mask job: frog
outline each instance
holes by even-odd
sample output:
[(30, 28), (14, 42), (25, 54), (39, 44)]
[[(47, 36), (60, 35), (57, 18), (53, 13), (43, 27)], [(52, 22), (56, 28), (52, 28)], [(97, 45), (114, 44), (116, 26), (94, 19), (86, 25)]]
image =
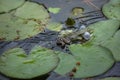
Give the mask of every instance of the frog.
[(57, 39), (56, 43), (58, 43), (56, 44), (62, 46), (60, 47), (65, 47), (65, 45), (67, 45), (78, 42), (81, 43), (83, 43), (89, 40), (91, 36), (91, 31), (87, 28), (83, 28), (79, 30), (74, 30), (70, 31), (66, 30), (66, 32), (64, 31), (60, 31), (65, 33), (63, 35), (61, 32)]

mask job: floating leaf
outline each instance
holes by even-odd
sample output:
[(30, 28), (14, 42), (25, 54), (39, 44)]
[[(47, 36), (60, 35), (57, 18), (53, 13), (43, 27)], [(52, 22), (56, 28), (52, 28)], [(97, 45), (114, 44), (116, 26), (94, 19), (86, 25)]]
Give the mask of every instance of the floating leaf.
[(36, 3), (35, 3), (27, 1), (26, 1), (23, 6), (22, 6), (16, 10), (15, 16), (17, 16), (24, 19), (30, 19), (41, 20), (39, 21), (46, 24), (47, 21), (48, 23), (49, 14), (45, 8), (43, 7), (44, 6)]
[(112, 37), (116, 31), (119, 27), (120, 24), (119, 21), (115, 20), (107, 20), (103, 21), (97, 22), (88, 26), (89, 29), (93, 32), (92, 35), (94, 37), (90, 38), (92, 39), (92, 43), (97, 44), (103, 43), (105, 41)]
[(84, 11), (85, 10), (81, 7), (76, 7), (72, 9), (72, 14), (75, 16), (81, 16)]
[(20, 7), (16, 9), (18, 10), (14, 11), (10, 12), (12, 13), (1, 14), (0, 17), (0, 23), (1, 27), (0, 32), (0, 40), (9, 41), (16, 40), (20, 40), (32, 37), (36, 35), (42, 31), (43, 31), (43, 30), (46, 25), (48, 21), (49, 15), (47, 11), (43, 6), (36, 3), (31, 2), (27, 1)]
[(16, 40), (20, 40), (24, 39), (29, 38), (36, 35), (42, 31), (44, 26), (43, 26), (39, 24), (35, 21), (31, 20), (24, 20), (14, 16), (14, 18), (11, 14), (7, 13), (5, 14), (1, 14), (0, 17), (0, 26), (1, 24), (0, 29), (1, 27), (0, 32), (0, 40), (9, 41)]
[(102, 45), (103, 46), (111, 50), (112, 53), (116, 61), (120, 61), (120, 40), (119, 42), (120, 38), (120, 30), (116, 32), (114, 36), (110, 39), (104, 42)]
[(56, 14), (60, 12), (61, 8), (55, 8), (49, 7), (48, 10), (50, 12)]
[(54, 31), (61, 31), (61, 30), (63, 27), (61, 23), (54, 22), (50, 22), (49, 24), (48, 22), (47, 29)]
[(120, 20), (120, 0), (110, 0), (108, 3), (103, 6), (102, 10), (105, 16), (109, 18), (114, 19)]
[(22, 49), (18, 48), (14, 48), (3, 53), (0, 57), (0, 72), (6, 75), (7, 76), (11, 77), (24, 79), (33, 78), (39, 76), (40, 76), (49, 72), (54, 69), (57, 65), (58, 61), (58, 58), (56, 54), (55, 55), (53, 51), (46, 48), (35, 46), (37, 47), (34, 47), (30, 53), (31, 54), (26, 55), (24, 51)]
[(120, 80), (120, 77), (106, 77), (108, 78), (99, 79), (102, 80)]
[(5, 12), (9, 12), (9, 11), (17, 8), (22, 5), (25, 1), (26, 0), (0, 0), (0, 13)]
[(58, 57), (59, 55), (60, 62), (57, 67), (54, 71), (59, 74), (64, 75), (71, 71), (75, 66), (76, 61), (72, 55), (65, 53), (59, 52)]
[(80, 44), (71, 44), (69, 48), (73, 55), (78, 61), (79, 63), (80, 61), (80, 65), (77, 66), (77, 70), (73, 77), (78, 78), (83, 78), (96, 76), (101, 74), (105, 72), (111, 68), (114, 62), (113, 58), (110, 51), (102, 47), (98, 46), (91, 45), (89, 46), (85, 45), (87, 46), (84, 45), (84, 46)]

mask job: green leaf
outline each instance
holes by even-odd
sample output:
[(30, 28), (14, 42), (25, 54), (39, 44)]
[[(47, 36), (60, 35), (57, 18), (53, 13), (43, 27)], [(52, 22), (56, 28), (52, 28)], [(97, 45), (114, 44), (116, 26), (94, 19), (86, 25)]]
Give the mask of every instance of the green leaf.
[[(46, 27), (47, 24), (49, 19), (49, 14), (45, 8), (43, 7), (44, 6), (33, 2), (26, 1), (22, 6), (16, 9), (16, 11), (13, 11), (9, 13), (1, 14), (0, 17), (0, 23), (1, 27), (0, 32), (0, 40), (5, 41), (20, 40), (21, 40), (32, 37), (36, 35), (45, 29), (43, 28)], [(16, 0), (19, 2), (21, 1)], [(11, 0), (13, 1), (15, 0)], [(10, 1), (9, 3), (11, 3)]]
[(49, 7), (48, 10), (50, 12), (56, 14), (60, 12), (61, 8), (57, 8)]
[(31, 20), (27, 20), (21, 19), (17, 17), (14, 16), (14, 18), (11, 14), (7, 13), (5, 14), (1, 14), (0, 17), (0, 29), (1, 27), (0, 32), (0, 40), (8, 41), (17, 40), (21, 40), (32, 37), (36, 35), (42, 31), (43, 31), (44, 26), (43, 26), (39, 24), (35, 21)]
[(76, 61), (74, 57), (71, 55), (66, 53), (60, 52), (59, 52), (58, 56), (60, 60), (60, 61), (57, 67), (54, 71), (59, 74), (62, 75), (64, 75), (70, 72), (71, 72), (71, 71), (75, 66)]
[(120, 80), (120, 77), (106, 77), (108, 78), (99, 79), (102, 80)]
[(110, 49), (116, 61), (120, 61), (120, 40), (119, 42), (120, 38), (120, 30), (116, 32), (114, 36), (110, 39), (106, 41), (102, 44), (101, 45), (109, 49), (109, 51)]
[(61, 31), (61, 30), (63, 27), (61, 23), (53, 22), (49, 22), (47, 26), (47, 30), (48, 29), (52, 31)]
[(16, 11), (15, 14), (15, 16), (17, 16), (24, 19), (33, 19), (38, 20), (43, 23), (47, 23), (49, 18), (50, 17), (48, 12), (47, 11), (44, 7), (44, 6), (39, 4), (27, 1), (26, 1), (23, 6), (19, 7)]
[(72, 15), (75, 16), (82, 16), (83, 11), (84, 13), (84, 8), (80, 7), (76, 7), (72, 9)]
[[(22, 49), (18, 48), (14, 48), (7, 51), (3, 53), (0, 57), (0, 72), (6, 75), (7, 76), (15, 78), (28, 79), (33, 78), (39, 76), (40, 76), (49, 72), (54, 69), (57, 65), (58, 61), (58, 57), (57, 56), (53, 51), (46, 48), (41, 47), (37, 46), (35, 46), (30, 53), (30, 54), (27, 55), (25, 54), (25, 53)], [(26, 55), (27, 56), (22, 57), (24, 56), (20, 56), (20, 55)]]
[(119, 16), (120, 12), (120, 0), (110, 0), (108, 3), (103, 6), (102, 10), (104, 14), (107, 18), (120, 20), (120, 14)]
[(90, 42), (94, 43), (92, 44), (97, 44), (98, 45), (109, 39), (114, 35), (116, 31), (119, 27), (120, 25), (119, 21), (115, 20), (107, 20), (103, 21), (100, 21), (95, 23), (88, 26), (88, 30), (89, 29), (93, 32), (92, 35)]
[(5, 12), (9, 12), (9, 11), (17, 8), (21, 6), (25, 1), (26, 0), (0, 0), (0, 13)]
[(73, 55), (78, 61), (79, 63), (80, 61), (80, 65), (78, 67), (77, 65), (77, 70), (75, 74), (74, 72), (74, 77), (77, 78), (84, 78), (96, 76), (102, 74), (111, 68), (114, 63), (114, 60), (112, 56), (110, 51), (102, 47), (93, 45), (91, 46), (85, 46), (84, 44), (84, 46), (80, 44), (71, 44), (69, 48)]

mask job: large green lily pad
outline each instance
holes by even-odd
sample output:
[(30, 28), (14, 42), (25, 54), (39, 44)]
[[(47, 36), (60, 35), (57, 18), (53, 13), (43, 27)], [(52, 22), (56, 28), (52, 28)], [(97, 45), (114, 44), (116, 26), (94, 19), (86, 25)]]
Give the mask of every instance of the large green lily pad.
[(5, 14), (1, 14), (0, 17), (0, 40), (9, 41), (16, 40), (20, 40), (24, 39), (29, 38), (36, 35), (42, 31), (44, 26), (43, 26), (39, 24), (35, 21), (31, 20), (24, 20), (14, 16), (12, 16), (12, 14), (7, 13)]
[(93, 45), (92, 46), (90, 45), (88, 46), (87, 44), (87, 46), (79, 44), (71, 44), (69, 48), (73, 55), (78, 61), (79, 63), (80, 61), (80, 65), (77, 67), (77, 71), (78, 72), (74, 73), (74, 77), (77, 78), (83, 78), (96, 76), (101, 74), (105, 72), (111, 68), (114, 62), (114, 60), (112, 56), (110, 51), (102, 47)]
[(16, 78), (26, 79), (36, 77), (47, 73), (54, 69), (57, 65), (58, 61), (58, 57), (54, 53), (53, 51), (46, 48), (35, 46), (37, 47), (34, 47), (30, 53), (31, 54), (26, 55), (24, 51), (22, 49), (18, 48), (14, 48), (7, 51), (0, 56), (0, 72), (8, 76)]
[(9, 12), (9, 11), (17, 8), (21, 6), (25, 1), (26, 0), (0, 0), (0, 13), (5, 12)]
[(110, 49), (116, 61), (120, 61), (120, 30), (116, 32), (114, 36), (110, 39), (104, 42), (102, 45), (107, 48)]
[(102, 80), (120, 80), (120, 77), (106, 77), (108, 78), (99, 79)]
[(17, 16), (24, 19), (32, 19), (40, 21), (40, 23), (42, 23), (46, 24), (47, 23), (49, 18), (49, 14), (45, 8), (44, 7), (44, 6), (39, 4), (27, 1), (26, 1), (23, 6), (22, 6), (16, 10), (15, 16)]
[(110, 2), (109, 2), (103, 6), (102, 10), (105, 16), (111, 19), (115, 19), (120, 20), (120, 0), (110, 0)]
[(75, 66), (76, 61), (74, 57), (71, 55), (66, 53), (60, 52), (59, 52), (58, 56), (60, 60), (60, 61), (57, 67), (54, 71), (59, 74), (62, 75), (64, 75), (70, 72), (71, 72), (71, 71)]
[(112, 37), (115, 33), (119, 27), (120, 26), (120, 22), (116, 20), (106, 20), (104, 21), (100, 21), (90, 25), (87, 27), (93, 32), (92, 35), (91, 40), (90, 41), (95, 44), (99, 44), (102, 43)]
[[(0, 33), (0, 40), (8, 41), (17, 40), (21, 40), (32, 37), (36, 35), (42, 31), (43, 31), (46, 26), (48, 21), (49, 15), (47, 11), (43, 6), (44, 5), (39, 5), (39, 4), (27, 1), (20, 7), (16, 9), (18, 10), (13, 11), (9, 13), (1, 14), (0, 17), (0, 28), (1, 26)], [(11, 0), (13, 1), (15, 0)]]

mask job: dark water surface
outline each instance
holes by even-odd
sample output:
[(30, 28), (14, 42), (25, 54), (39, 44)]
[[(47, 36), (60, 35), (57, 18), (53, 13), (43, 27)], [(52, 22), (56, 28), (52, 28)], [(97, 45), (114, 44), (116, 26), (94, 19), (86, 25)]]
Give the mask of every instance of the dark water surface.
[[(84, 0), (30, 0), (41, 4), (44, 4), (46, 8), (52, 7), (56, 7), (61, 8), (60, 12), (57, 14), (50, 13), (50, 14), (52, 21), (64, 23), (65, 22), (67, 18), (71, 16), (71, 12), (74, 7), (80, 7), (84, 8), (84, 12), (88, 14), (95, 15), (90, 17), (87, 18), (87, 17), (81, 20), (87, 25), (88, 25), (97, 21), (103, 20), (106, 19), (100, 10), (104, 3), (105, 4), (109, 0), (91, 0), (93, 4), (94, 3), (97, 7), (96, 9), (94, 6), (89, 5), (83, 1), (86, 1)], [(57, 50), (65, 52), (66, 50), (63, 49), (56, 45), (56, 41), (58, 34), (57, 32), (49, 31), (50, 30), (45, 30), (45, 32), (41, 33), (30, 39), (22, 40), (23, 41), (6, 42), (0, 42), (0, 54), (1, 54), (6, 50), (10, 48), (12, 48), (18, 46), (22, 48), (27, 52), (25, 53), (29, 53), (29, 52), (33, 46), (34, 47), (36, 44), (55, 50)], [(105, 73), (99, 76), (92, 78), (92, 80), (98, 80), (98, 79), (110, 76), (120, 76), (120, 62), (116, 62), (118, 63), (115, 63), (111, 69)], [(79, 79), (72, 79), (69, 77), (65, 76), (61, 76), (53, 72), (50, 73), (44, 76), (32, 79), (29, 80), (81, 80)], [(6, 77), (1, 74), (0, 76), (0, 80), (18, 80), (20, 79), (15, 79)], [(93, 14), (90, 13), (88, 13), (86, 12), (90, 12), (92, 11), (98, 11)]]

